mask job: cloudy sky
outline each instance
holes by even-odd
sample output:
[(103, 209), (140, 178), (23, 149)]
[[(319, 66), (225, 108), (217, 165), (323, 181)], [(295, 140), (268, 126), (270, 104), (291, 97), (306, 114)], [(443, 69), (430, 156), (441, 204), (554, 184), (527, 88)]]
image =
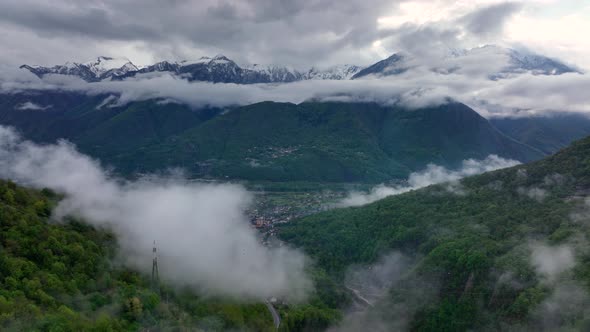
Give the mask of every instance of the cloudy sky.
[(74, 61), (87, 61), (99, 55), (124, 56), (141, 65), (164, 59), (192, 59), (222, 53), (242, 63), (287, 64), (295, 67), (344, 63), (367, 65), (396, 51), (429, 52), (433, 49), (467, 48), (489, 43), (522, 46), (585, 68), (590, 68), (590, 40), (583, 31), (590, 31), (590, 0), (536, 0), (522, 1), (486, 0), (370, 0), (125, 0), (78, 1), (74, 0), (1, 0), (0, 5), (0, 61), (4, 64), (16, 65), (24, 63), (46, 65)]

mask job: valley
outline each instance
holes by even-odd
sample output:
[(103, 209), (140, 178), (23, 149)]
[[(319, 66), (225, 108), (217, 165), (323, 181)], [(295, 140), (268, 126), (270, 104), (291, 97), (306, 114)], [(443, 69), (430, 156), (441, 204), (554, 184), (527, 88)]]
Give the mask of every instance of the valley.
[(590, 6), (579, 1), (315, 0), (286, 1), (250, 0), (114, 1), (0, 0), (0, 313), (1, 332), (479, 332), (590, 332), (590, 43)]
[[(196, 325), (207, 330), (217, 327), (259, 330), (269, 329), (280, 320), (279, 330), (290, 331), (311, 328), (323, 328), (346, 321), (350, 315), (361, 321), (387, 310), (389, 320), (396, 311), (390, 302), (401, 286), (425, 277), (438, 288), (461, 287), (478, 289), (468, 300), (452, 296), (454, 291), (433, 291), (431, 307), (412, 307), (412, 320), (405, 322), (404, 329), (430, 330), (445, 323), (451, 331), (481, 324), (481, 313), (497, 315), (500, 325), (528, 317), (526, 306), (518, 316), (513, 316), (510, 301), (520, 301), (518, 297), (506, 298), (502, 307), (478, 306), (470, 302), (457, 306), (458, 301), (482, 301), (494, 281), (484, 278), (493, 268), (491, 255), (506, 255), (515, 244), (489, 244), (479, 249), (470, 246), (487, 243), (482, 234), (490, 234), (486, 218), (506, 222), (506, 211), (536, 211), (529, 223), (552, 211), (566, 211), (580, 204), (556, 202), (545, 210), (529, 198), (514, 199), (514, 191), (536, 186), (528, 180), (514, 180), (501, 172), (460, 180), (464, 176), (483, 172), (468, 169), (493, 154), (526, 162), (541, 159), (588, 133), (590, 120), (583, 116), (564, 114), (555, 122), (546, 118), (512, 119), (484, 119), (465, 105), (451, 104), (431, 109), (407, 110), (373, 104), (329, 103), (305, 103), (301, 104), (263, 103), (243, 107), (193, 109), (183, 104), (163, 104), (155, 100), (104, 108), (99, 107), (109, 96), (91, 96), (57, 92), (53, 93), (2, 95), (0, 123), (14, 126), (26, 136), (41, 144), (53, 144), (63, 137), (114, 171), (114, 176), (140, 180), (155, 172), (161, 176), (188, 176), (192, 186), (215, 186), (230, 183), (244, 187), (253, 195), (252, 202), (244, 212), (250, 228), (259, 234), (255, 240), (271, 251), (286, 247), (300, 247), (315, 263), (309, 267), (315, 290), (304, 305), (279, 296), (245, 304), (224, 299), (200, 299), (198, 295), (166, 288), (166, 296), (150, 293), (146, 277), (137, 271), (106, 265), (91, 273), (132, 274), (136, 279), (79, 290), (84, 294), (107, 291), (114, 295), (104, 301), (123, 314), (135, 300), (141, 303), (143, 312), (101, 320), (100, 324), (124, 330), (136, 326)], [(378, 263), (382, 256), (395, 249), (416, 267), (398, 271), (400, 281), (372, 286), (365, 281), (347, 282), (349, 266)], [(56, 303), (61, 303), (77, 311), (75, 320), (66, 324), (96, 324), (88, 315), (102, 307), (96, 303), (91, 310), (67, 302), (41, 303), (43, 311), (34, 315), (46, 315), (55, 324), (65, 316)], [(429, 256), (455, 246), (466, 252), (473, 252), (474, 258), (450, 258), (449, 265), (429, 265)], [(451, 321), (433, 318), (447, 303), (457, 310)], [(573, 181), (581, 181), (580, 174), (566, 176), (564, 167), (552, 166), (556, 171), (545, 171), (545, 179), (557, 174)], [(210, 321), (193, 311), (188, 319), (179, 318), (195, 309), (194, 303), (200, 303), (216, 319)], [(394, 195), (362, 208), (345, 208), (353, 197), (367, 203)], [(43, 111), (18, 109), (25, 102), (53, 106)], [(109, 261), (117, 247), (102, 243), (112, 251), (101, 259)], [(118, 290), (125, 283), (133, 282), (133, 292)], [(533, 229), (525, 228), (523, 236), (536, 237)], [(441, 278), (441, 270), (456, 275), (451, 279)], [(15, 293), (4, 293), (5, 301), (13, 301)], [(574, 122), (580, 129), (563, 133)], [(40, 301), (34, 295), (26, 293), (27, 301)], [(56, 205), (55, 196), (49, 196), (46, 204)], [(479, 195), (491, 202), (481, 207)], [(460, 219), (472, 222), (473, 226), (461, 226)], [(548, 196), (548, 188), (540, 187), (539, 192)], [(13, 315), (22, 315), (24, 309), (15, 309)], [(482, 216), (468, 211), (489, 211)], [(533, 285), (535, 279), (532, 275), (525, 281)], [(547, 229), (538, 236), (552, 236)], [(164, 306), (174, 312), (163, 315)], [(540, 161), (530, 166), (547, 164), (552, 162)], [(438, 220), (441, 224), (433, 225), (427, 220)], [(175, 173), (174, 167), (182, 169), (184, 173)], [(461, 218), (462, 205), (468, 207)], [(485, 181), (487, 175), (498, 179)], [(581, 159), (585, 151), (576, 151)], [(451, 186), (437, 183), (451, 181)], [(382, 205), (400, 201), (399, 205)], [(395, 216), (406, 218), (395, 222)]]

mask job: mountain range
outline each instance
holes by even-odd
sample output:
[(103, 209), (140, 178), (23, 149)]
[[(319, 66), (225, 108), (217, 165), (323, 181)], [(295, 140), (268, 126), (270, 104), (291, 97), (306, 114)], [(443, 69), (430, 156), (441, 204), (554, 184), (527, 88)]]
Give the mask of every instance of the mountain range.
[(241, 66), (232, 60), (223, 55), (218, 55), (214, 57), (205, 57), (192, 61), (185, 60), (181, 61), (162, 61), (154, 64), (139, 68), (125, 58), (115, 58), (100, 56), (97, 60), (84, 63), (77, 63), (69, 62), (65, 64), (49, 67), (22, 65), (21, 68), (26, 69), (39, 77), (49, 74), (56, 74), (76, 76), (88, 82), (96, 82), (104, 80), (119, 80), (135, 76), (139, 74), (159, 73), (163, 72), (181, 76), (193, 81), (206, 81), (216, 83), (254, 84), (259, 83), (285, 83), (303, 80), (319, 79), (338, 80), (349, 79), (362, 68), (352, 65), (338, 65), (323, 69), (313, 67), (305, 71), (299, 71), (285, 66), (263, 65), (254, 64), (245, 66)]
[[(590, 118), (581, 114), (559, 113), (527, 117), (485, 118), (466, 105), (455, 101), (416, 109), (368, 102), (319, 102), (311, 100), (297, 104), (266, 101), (244, 106), (196, 108), (163, 98), (117, 104), (117, 95), (53, 90), (26, 90), (0, 94), (0, 124), (13, 126), (29, 140), (49, 144), (64, 138), (74, 143), (79, 151), (101, 161), (112, 173), (128, 178), (180, 168), (191, 178), (252, 182), (254, 188), (277, 185), (280, 191), (302, 185), (371, 187), (383, 183), (395, 185), (432, 163), (455, 170), (465, 159), (482, 159), (491, 155), (518, 160), (525, 164), (395, 195), (360, 207), (327, 210), (283, 223), (272, 224), (270, 234), (309, 255), (315, 291), (302, 307), (295, 303), (280, 304), (281, 331), (319, 331), (331, 328), (347, 331), (585, 331), (590, 330), (590, 268), (589, 239), (590, 137), (562, 149), (575, 140), (590, 135)], [(190, 290), (157, 292), (147, 276), (111, 264), (119, 248), (113, 234), (90, 227), (77, 218), (68, 217), (62, 225), (51, 222), (52, 210), (63, 196), (48, 189), (32, 190), (0, 179), (0, 312), (0, 329), (47, 330), (56, 325), (61, 330), (123, 330), (196, 327), (206, 330), (276, 330), (264, 304), (234, 303), (228, 298), (200, 298)], [(399, 75), (416, 68), (416, 60), (404, 54), (397, 54), (366, 68), (347, 66), (299, 72), (284, 67), (240, 66), (223, 55), (194, 61), (162, 62), (140, 69), (127, 60), (102, 57), (84, 64), (73, 63), (49, 68), (22, 66), (37, 75), (59, 74), (79, 77), (89, 82), (129, 79), (136, 75), (165, 71), (191, 80), (242, 84), (290, 82), (307, 79), (357, 79)], [(464, 69), (455, 66), (467, 58), (490, 53), (508, 59), (500, 70), (488, 76), (494, 81), (524, 72), (536, 75), (558, 75), (579, 70), (545, 57), (485, 46), (474, 50), (454, 52), (424, 68), (443, 75)], [(279, 210), (299, 199), (281, 195)]]
[(212, 57), (205, 57), (192, 61), (163, 61), (140, 68), (125, 58), (98, 57), (97, 60), (84, 63), (69, 62), (63, 65), (48, 67), (25, 65), (20, 66), (40, 77), (50, 74), (57, 74), (75, 76), (89, 82), (96, 82), (104, 80), (121, 80), (141, 74), (160, 73), (168, 73), (184, 77), (191, 81), (203, 81), (217, 83), (253, 84), (260, 83), (285, 83), (306, 80), (338, 80), (357, 79), (370, 76), (381, 77), (401, 74), (421, 64), (426, 66), (433, 72), (444, 74), (452, 73), (461, 69), (461, 62), (480, 56), (492, 57), (505, 64), (497, 71), (489, 74), (491, 79), (498, 79), (514, 74), (528, 72), (539, 75), (556, 75), (581, 71), (558, 60), (529, 52), (489, 45), (468, 50), (455, 50), (431, 63), (427, 63), (408, 54), (398, 53), (367, 67), (352, 65), (338, 65), (323, 69), (312, 67), (306, 70), (298, 70), (286, 66), (264, 65), (240, 65), (222, 54)]
[(160, 171), (170, 167), (182, 167), (190, 176), (275, 181), (379, 182), (405, 178), (409, 173), (422, 169), (430, 162), (449, 167), (458, 166), (466, 158), (482, 159), (492, 154), (525, 162), (538, 159), (567, 145), (573, 140), (590, 134), (590, 120), (584, 116), (563, 114), (556, 123), (542, 117), (526, 119), (485, 119), (472, 109), (460, 103), (455, 103), (413, 110), (395, 106), (384, 106), (372, 103), (305, 102), (300, 104), (265, 102), (239, 107), (194, 109), (187, 105), (151, 100), (110, 107), (102, 106), (111, 95), (90, 95), (60, 91), (0, 94), (0, 124), (14, 126), (27, 137), (38, 142), (54, 142), (61, 138), (69, 139), (83, 151), (126, 174)]

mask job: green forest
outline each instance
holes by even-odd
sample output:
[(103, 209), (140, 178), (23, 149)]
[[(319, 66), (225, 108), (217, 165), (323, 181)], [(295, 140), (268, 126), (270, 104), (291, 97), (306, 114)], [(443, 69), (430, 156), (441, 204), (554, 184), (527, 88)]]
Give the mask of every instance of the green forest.
[[(537, 162), (466, 178), (456, 183), (445, 183), (395, 196), (361, 207), (329, 210), (281, 225), (279, 237), (291, 245), (303, 249), (315, 264), (307, 268), (316, 289), (305, 303), (276, 305), (281, 317), (280, 331), (319, 331), (344, 322), (354, 296), (344, 285), (350, 266), (372, 264), (391, 251), (399, 252), (412, 263), (369, 314), (389, 324), (398, 323), (401, 307), (407, 319), (403, 328), (414, 331), (525, 330), (557, 326), (574, 330), (587, 330), (590, 324), (583, 305), (558, 315), (549, 324), (542, 319), (544, 306), (563, 285), (573, 285), (584, 295), (590, 288), (590, 252), (585, 244), (589, 234), (587, 223), (590, 209), (585, 202), (586, 193), (590, 190), (590, 139), (584, 139), (552, 156)], [(10, 331), (135, 331), (139, 330), (274, 331), (272, 318), (264, 302), (246, 302), (234, 299), (203, 297), (191, 289), (179, 289), (165, 283), (152, 288), (149, 277), (117, 264), (117, 240), (108, 230), (96, 229), (75, 218), (57, 222), (51, 219), (51, 213), (62, 197), (48, 189), (32, 190), (8, 181), (0, 181), (0, 329)], [(574, 251), (576, 266), (549, 283), (536, 270), (530, 259), (533, 246), (540, 243), (550, 247), (567, 246)]]
[[(401, 304), (412, 314), (407, 329), (416, 331), (517, 330), (542, 330), (547, 327), (538, 322), (539, 309), (561, 283), (574, 283), (587, 292), (590, 288), (590, 254), (585, 243), (590, 233), (587, 223), (590, 215), (583, 196), (590, 187), (590, 139), (585, 139), (545, 160), (464, 179), (458, 184), (440, 184), (385, 199), (363, 207), (334, 210), (314, 215), (282, 226), (280, 235), (284, 240), (304, 248), (307, 253), (317, 259), (318, 264), (337, 280), (342, 280), (350, 264), (365, 264), (377, 261), (380, 256), (393, 250), (403, 253), (413, 262), (397, 285), (393, 286), (377, 313), (381, 318), (393, 320)], [(530, 261), (532, 243), (543, 243), (549, 246), (569, 245), (573, 250), (578, 264), (558, 284), (548, 284), (538, 275)], [(578, 331), (590, 329), (590, 317), (582, 311), (570, 310), (560, 316), (555, 326)], [(502, 275), (511, 277), (514, 287), (502, 282)], [(430, 289), (432, 294), (424, 295), (423, 289)]]
[[(0, 331), (133, 331), (149, 329), (171, 331), (193, 330), (202, 331), (238, 330), (243, 331), (275, 331), (272, 318), (264, 303), (252, 303), (226, 298), (203, 298), (190, 289), (178, 289), (164, 283), (155, 289), (151, 286), (149, 277), (116, 264), (117, 240), (109, 231), (98, 230), (77, 219), (69, 219), (62, 223), (50, 221), (51, 210), (61, 198), (48, 189), (38, 191), (22, 187), (7, 181), (0, 181)], [(314, 272), (319, 291), (311, 297), (309, 303), (293, 306), (284, 305), (278, 308), (282, 318), (281, 331), (300, 331), (311, 328), (326, 328), (340, 317), (339, 311), (333, 309), (346, 302), (347, 296), (329, 278), (318, 272)]]
[[(14, 127), (27, 138), (39, 142), (54, 142), (59, 139), (71, 141), (83, 152), (114, 168), (122, 175), (161, 171), (169, 167), (182, 167), (190, 176), (257, 181), (290, 182), (294, 181), (375, 183), (403, 178), (431, 163), (454, 168), (467, 158), (483, 159), (490, 154), (523, 161), (537, 160), (545, 155), (535, 144), (523, 144), (499, 131), (489, 121), (467, 106), (456, 102), (413, 110), (398, 106), (385, 106), (373, 103), (304, 102), (299, 104), (264, 102), (239, 107), (215, 108), (206, 107), (195, 109), (179, 103), (163, 103), (159, 100), (140, 101), (118, 106), (99, 107), (109, 95), (89, 96), (75, 93), (48, 92), (38, 96), (23, 94), (0, 94), (0, 123)], [(54, 106), (46, 112), (16, 109), (19, 104), (30, 100)], [(563, 141), (556, 142), (555, 136), (564, 136), (561, 131), (556, 135), (546, 134), (546, 144), (555, 143), (548, 149), (555, 152)], [(584, 131), (577, 131), (563, 140), (568, 142), (585, 135)], [(509, 122), (505, 127), (512, 130)]]

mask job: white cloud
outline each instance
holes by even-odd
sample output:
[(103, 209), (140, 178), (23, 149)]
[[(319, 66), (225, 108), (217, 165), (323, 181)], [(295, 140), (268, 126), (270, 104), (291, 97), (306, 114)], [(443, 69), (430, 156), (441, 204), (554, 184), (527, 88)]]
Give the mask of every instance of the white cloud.
[(423, 171), (412, 173), (407, 180), (407, 184), (396, 186), (379, 185), (372, 189), (369, 193), (355, 192), (350, 193), (350, 195), (334, 205), (337, 207), (359, 206), (371, 203), (389, 196), (396, 195), (435, 184), (446, 182), (450, 182), (447, 188), (448, 191), (455, 194), (465, 194), (462, 188), (456, 182), (462, 178), (498, 169), (514, 166), (520, 163), (516, 161), (502, 158), (495, 155), (491, 155), (483, 160), (475, 160), (471, 159), (463, 161), (462, 167), (457, 170), (449, 170), (441, 166), (431, 164)]
[(236, 185), (191, 183), (178, 178), (146, 178), (131, 182), (117, 180), (104, 171), (97, 162), (77, 152), (74, 147), (66, 142), (41, 146), (23, 140), (10, 129), (0, 126), (0, 176), (34, 187), (47, 187), (66, 195), (55, 210), (54, 217), (59, 219), (67, 215), (75, 215), (96, 226), (109, 228), (117, 235), (123, 261), (130, 266), (146, 272), (151, 269), (151, 255), (152, 241), (156, 240), (159, 251), (161, 278), (175, 284), (194, 287), (204, 294), (228, 296), (259, 300), (270, 297), (284, 297), (294, 301), (303, 299), (310, 287), (310, 282), (304, 272), (305, 258), (300, 252), (286, 248), (268, 249), (260, 244), (244, 213), (252, 198), (244, 188)]
[(526, 188), (522, 187), (518, 187), (520, 188), (517, 188), (517, 192), (521, 195), (523, 195), (535, 200), (538, 202), (543, 202), (548, 195), (548, 194), (547, 190), (541, 188), (535, 187)]
[(15, 109), (20, 110), (44, 110), (48, 109), (52, 107), (52, 105), (42, 106), (37, 104), (30, 101), (26, 101), (28, 102), (25, 102), (16, 106)]
[(481, 61), (493, 63), (485, 53), (465, 62), (461, 70), (448, 74), (433, 73), (429, 68), (418, 66), (404, 74), (377, 79), (347, 80), (340, 81), (320, 80), (301, 81), (287, 84), (257, 84), (245, 85), (198, 82), (190, 82), (168, 74), (143, 75), (123, 81), (110, 81), (87, 83), (78, 78), (61, 75), (47, 75), (42, 81), (26, 71), (8, 71), (0, 79), (0, 92), (15, 92), (31, 90), (58, 90), (75, 91), (91, 94), (120, 94), (118, 105), (132, 101), (156, 98), (171, 99), (197, 107), (205, 105), (221, 106), (250, 104), (263, 101), (270, 101), (299, 103), (310, 99), (323, 100), (357, 101), (376, 102), (384, 104), (399, 104), (412, 108), (424, 107), (445, 103), (450, 98), (467, 104), (484, 116), (527, 115), (542, 113), (547, 111), (590, 112), (590, 96), (586, 93), (590, 88), (590, 76), (571, 73), (555, 76), (521, 74), (495, 81), (489, 80), (490, 68), (480, 66)]
[[(517, 43), (526, 45), (532, 49), (552, 56), (561, 58), (571, 63), (574, 63), (585, 68), (590, 68), (590, 40), (580, 31), (590, 31), (590, 6), (575, 8), (564, 15), (545, 15), (535, 14), (541, 9), (532, 6), (529, 10), (517, 15), (507, 22), (506, 29), (505, 40), (510, 43)], [(557, 2), (553, 4), (545, 4), (539, 5), (543, 9), (549, 11), (553, 8), (558, 9), (560, 4)]]
[(568, 245), (554, 246), (550, 246), (543, 244), (533, 244), (531, 256), (532, 263), (535, 268), (537, 273), (544, 278), (546, 281), (553, 282), (563, 273), (569, 270), (575, 266), (575, 259), (573, 249)]
[[(399, 1), (325, 0), (276, 1), (262, 0), (197, 0), (175, 1), (165, 6), (154, 0), (106, 1), (90, 5), (62, 0), (49, 2), (38, 0), (5, 0), (0, 5), (0, 43), (6, 47), (0, 58), (1, 62), (15, 64), (25, 63), (46, 65), (68, 61), (85, 61), (100, 55), (125, 56), (140, 64), (166, 59), (175, 60), (224, 53), (237, 60), (261, 63), (281, 63), (289, 65), (324, 65), (338, 63), (352, 63), (363, 65), (379, 60), (383, 55), (404, 50), (385, 42), (391, 38), (395, 38), (402, 26), (455, 28), (459, 31), (457, 42), (469, 48), (484, 43), (517, 43), (555, 55), (562, 55), (568, 60), (588, 67), (590, 61), (588, 40), (579, 31), (588, 31), (588, 5), (581, 2), (566, 1), (571, 5), (563, 5), (564, 1), (544, 0), (484, 0), (462, 1), (440, 0), (403, 0)], [(501, 32), (492, 36), (485, 34), (477, 36), (471, 33), (461, 18), (491, 6), (510, 6), (506, 3), (520, 4), (522, 9), (514, 12), (506, 22), (505, 30), (501, 27), (504, 20), (482, 21), (488, 27)], [(144, 17), (158, 17), (157, 22), (146, 21)], [(372, 46), (377, 41), (382, 41), (383, 49)]]

